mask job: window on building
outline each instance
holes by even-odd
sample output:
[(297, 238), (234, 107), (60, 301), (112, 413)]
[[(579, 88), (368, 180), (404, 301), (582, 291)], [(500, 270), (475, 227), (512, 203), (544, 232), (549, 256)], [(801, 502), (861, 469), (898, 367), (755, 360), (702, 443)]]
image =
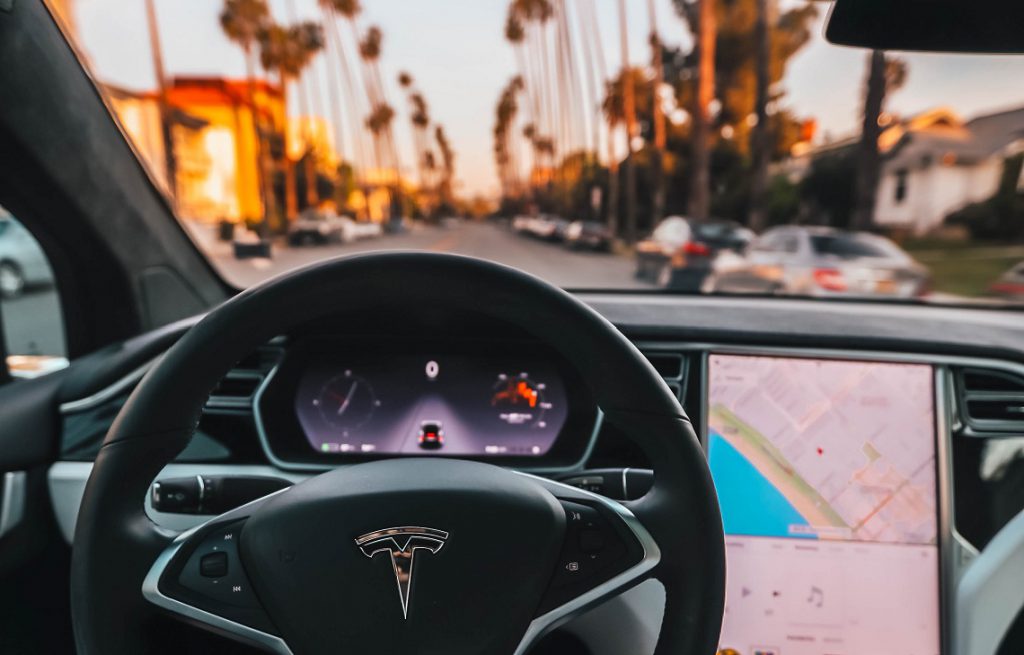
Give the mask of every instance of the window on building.
[(908, 171), (905, 169), (901, 169), (896, 172), (896, 184), (894, 194), (894, 199), (897, 204), (901, 203), (906, 199), (908, 188)]

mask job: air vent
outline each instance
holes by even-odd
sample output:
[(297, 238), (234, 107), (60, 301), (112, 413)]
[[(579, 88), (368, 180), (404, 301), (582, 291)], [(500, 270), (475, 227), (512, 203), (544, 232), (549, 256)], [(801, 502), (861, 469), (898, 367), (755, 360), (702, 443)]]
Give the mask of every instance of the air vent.
[(957, 377), (962, 414), (966, 423), (976, 432), (1024, 433), (1024, 374), (1006, 370), (973, 368), (965, 368), (958, 371)]
[(667, 380), (678, 380), (682, 378), (684, 370), (683, 364), (684, 360), (681, 354), (675, 353), (648, 352), (644, 354), (661, 376)]
[(281, 355), (281, 349), (272, 347), (262, 347), (239, 362), (218, 384), (210, 394), (206, 404), (206, 408), (227, 409), (249, 408), (253, 398), (266, 376), (279, 360)]

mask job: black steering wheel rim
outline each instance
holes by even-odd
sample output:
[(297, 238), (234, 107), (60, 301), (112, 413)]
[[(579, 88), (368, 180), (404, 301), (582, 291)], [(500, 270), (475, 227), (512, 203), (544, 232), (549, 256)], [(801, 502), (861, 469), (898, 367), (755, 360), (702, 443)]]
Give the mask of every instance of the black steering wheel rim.
[(142, 600), (141, 585), (153, 562), (174, 536), (154, 526), (141, 503), (154, 477), (186, 446), (198, 422), (209, 391), (237, 361), (268, 340), (307, 323), (356, 309), (363, 312), (427, 305), (439, 311), (474, 311), (522, 328), (560, 352), (588, 383), (606, 418), (644, 449), (656, 472), (653, 489), (640, 500), (626, 504), (656, 539), (664, 556), (650, 575), (663, 583), (666, 593), (665, 612), (656, 653), (712, 653), (716, 651), (724, 604), (724, 539), (717, 501), (704, 455), (692, 426), (673, 394), (639, 351), (614, 326), (573, 296), (522, 272), (493, 263), (460, 256), (419, 253), (377, 253), (326, 261), (279, 277), (243, 292), (214, 310), (188, 332), (153, 366), (128, 399), (104, 441), (85, 491), (76, 528), (72, 564), (71, 600), (77, 647), (82, 655), (148, 652), (155, 609)]

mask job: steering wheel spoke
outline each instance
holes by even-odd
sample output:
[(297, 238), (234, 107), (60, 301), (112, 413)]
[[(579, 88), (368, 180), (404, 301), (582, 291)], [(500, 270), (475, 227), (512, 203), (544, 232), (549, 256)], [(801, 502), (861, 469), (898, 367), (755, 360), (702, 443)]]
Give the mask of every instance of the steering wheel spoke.
[(243, 566), (239, 549), (241, 533), (249, 516), (267, 500), (268, 496), (216, 517), (178, 536), (157, 558), (143, 582), (142, 592), (145, 600), (190, 623), (235, 640), (259, 647), (270, 652), (290, 655), (291, 651), (271, 621), (255, 592)]
[(589, 609), (617, 595), (648, 578), (661, 560), (660, 549), (651, 534), (629, 509), (617, 502), (564, 484), (541, 478), (532, 478), (558, 499), (566, 515), (565, 536), (552, 579), (538, 609), (538, 615), (531, 623), (515, 655), (526, 653), (543, 635)]

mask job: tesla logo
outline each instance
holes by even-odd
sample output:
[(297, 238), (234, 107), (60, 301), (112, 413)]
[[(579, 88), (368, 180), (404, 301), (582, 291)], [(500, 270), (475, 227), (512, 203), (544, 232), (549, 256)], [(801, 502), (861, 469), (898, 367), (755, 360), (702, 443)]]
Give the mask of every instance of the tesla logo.
[(365, 534), (355, 539), (355, 543), (368, 558), (372, 558), (379, 553), (389, 554), (396, 579), (404, 618), (407, 618), (414, 562), (417, 552), (426, 551), (434, 555), (441, 550), (449, 536), (448, 532), (426, 527), (407, 526), (383, 529)]

